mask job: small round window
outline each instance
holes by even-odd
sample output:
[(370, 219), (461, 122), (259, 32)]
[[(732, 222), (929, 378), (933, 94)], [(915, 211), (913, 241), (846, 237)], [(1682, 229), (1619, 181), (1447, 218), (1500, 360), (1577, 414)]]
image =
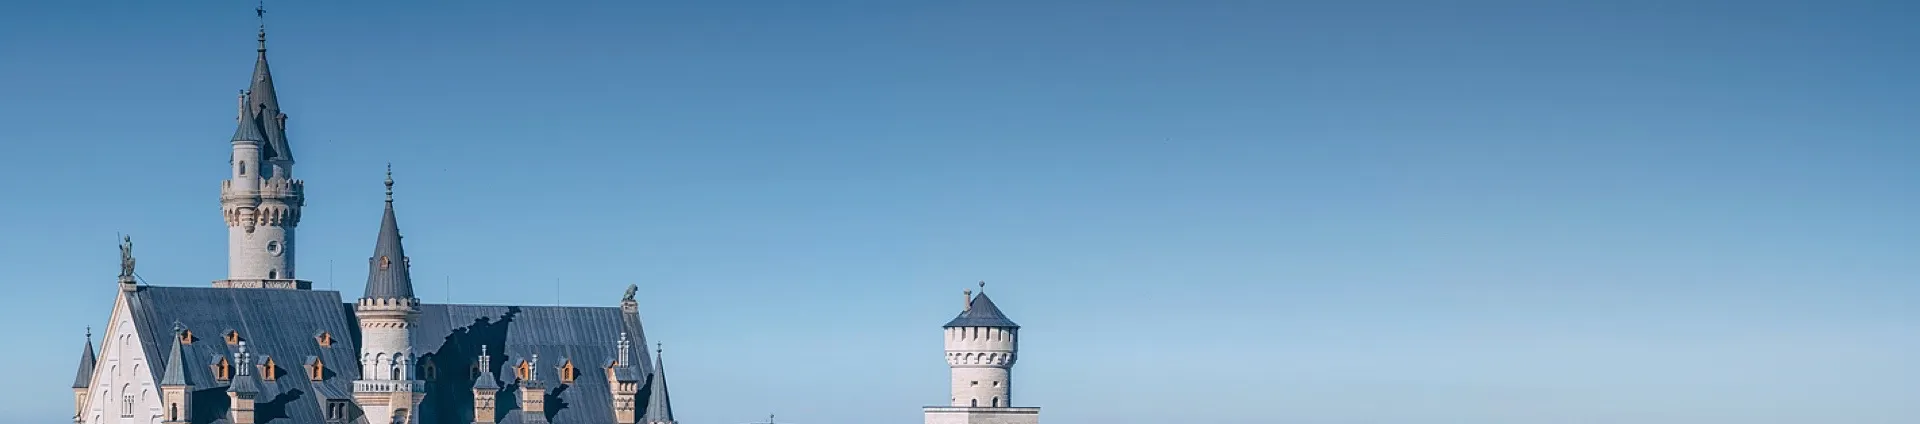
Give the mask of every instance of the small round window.
[(269, 241), (266, 245), (266, 249), (269, 254), (276, 256), (280, 256), (283, 252), (281, 244), (277, 241)]

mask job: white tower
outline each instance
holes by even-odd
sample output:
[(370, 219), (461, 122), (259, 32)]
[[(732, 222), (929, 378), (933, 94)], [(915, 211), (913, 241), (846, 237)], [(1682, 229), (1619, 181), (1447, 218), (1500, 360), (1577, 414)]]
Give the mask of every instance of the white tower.
[(408, 260), (404, 253), (393, 207), (391, 168), (386, 179), (386, 205), (370, 266), (365, 292), (356, 304), (355, 312), (361, 328), (361, 377), (353, 383), (354, 397), (370, 423), (410, 423), (418, 404), (425, 396), (425, 382), (416, 378), (415, 353), (411, 348), (411, 331), (418, 321), (420, 300), (415, 297), (411, 286)]
[(983, 281), (979, 296), (967, 290), (965, 306), (962, 313), (944, 326), (946, 358), (951, 370), (951, 398), (948, 407), (925, 407), (926, 424), (961, 424), (987, 422), (999, 424), (1036, 424), (1039, 411), (1038, 407), (1013, 407), (1011, 370), (1017, 358), (1019, 326), (1005, 316), (985, 294)]
[(229, 230), (229, 274), (227, 279), (214, 282), (216, 287), (281, 288), (310, 288), (310, 282), (295, 279), (295, 231), (304, 201), (302, 181), (293, 178), (293, 158), (286, 137), (285, 125), (287, 116), (280, 111), (266, 56), (265, 31), (263, 26), (259, 34), (258, 56), (249, 89), (240, 96), (237, 128), (233, 137), (229, 178), (222, 183), (221, 202), (224, 219)]

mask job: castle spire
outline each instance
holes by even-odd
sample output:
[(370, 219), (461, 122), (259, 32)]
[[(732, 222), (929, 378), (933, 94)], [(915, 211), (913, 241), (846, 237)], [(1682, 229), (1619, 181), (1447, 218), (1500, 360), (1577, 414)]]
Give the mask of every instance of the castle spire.
[(255, 9), (260, 21), (257, 37), (258, 42), (256, 64), (248, 90), (248, 109), (256, 123), (264, 128), (266, 139), (261, 152), (265, 160), (292, 161), (293, 157), (287, 143), (284, 125), (286, 116), (281, 111), (266, 54), (266, 31), (264, 23), (265, 10), (263, 3)]
[(369, 274), (364, 295), (365, 298), (394, 298), (407, 299), (414, 298), (414, 293), (411, 285), (408, 262), (404, 252), (393, 206), (392, 193), (393, 182), (390, 165), (385, 182), (387, 197), (383, 216), (370, 266)]
[(91, 332), (90, 327), (88, 327), (78, 368), (73, 386), (73, 388), (80, 389), (89, 388), (92, 381), (92, 374), (96, 364), (96, 356), (91, 340)]
[(654, 372), (648, 384), (651, 388), (646, 402), (647, 406), (643, 421), (647, 424), (675, 424), (670, 404), (663, 360), (663, 347), (657, 343), (656, 348)]
[(184, 359), (181, 340), (184, 329), (179, 323), (174, 323), (172, 348), (167, 358), (160, 384), (164, 386), (174, 385), (183, 386), (188, 385), (187, 376), (184, 370)]

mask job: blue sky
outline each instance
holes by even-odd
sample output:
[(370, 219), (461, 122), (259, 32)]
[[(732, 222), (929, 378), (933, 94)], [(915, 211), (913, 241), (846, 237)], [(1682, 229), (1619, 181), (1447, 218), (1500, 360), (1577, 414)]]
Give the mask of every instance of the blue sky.
[[(614, 305), (626, 284), (638, 284), (649, 337), (665, 342), (678, 415), (689, 424), (737, 424), (775, 414), (799, 424), (911, 422), (948, 396), (938, 330), (976, 280), (1024, 327), (1016, 401), (1045, 408), (1046, 422), (1423, 423), (1920, 423), (1920, 124), (1918, 5), (1891, 1), (1405, 1), (957, 2), (281, 2), (269, 5), (270, 55), (309, 198), (298, 238), (300, 277), (357, 297), (380, 214), (382, 166), (394, 163), (398, 210), (420, 295), (433, 302)], [(0, 276), (15, 303), (1, 313), (16, 344), (0, 354), (19, 384), (0, 385), (0, 421), (48, 422), (67, 418), (74, 358), (84, 326), (103, 326), (114, 295), (117, 232), (134, 234), (141, 273), (152, 284), (200, 286), (225, 275), (225, 235), (217, 209), (237, 93), (252, 67), (255, 22), (250, 1), (0, 3)]]

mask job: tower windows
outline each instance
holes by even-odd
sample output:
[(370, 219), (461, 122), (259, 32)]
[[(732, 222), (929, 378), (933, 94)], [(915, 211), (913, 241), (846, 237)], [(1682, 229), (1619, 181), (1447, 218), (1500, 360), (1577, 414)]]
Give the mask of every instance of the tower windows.
[(978, 382), (979, 381), (971, 381), (970, 384), (971, 387), (976, 387), (979, 385)]
[(1000, 407), (1000, 402), (999, 397), (996, 396), (991, 399), (991, 406), (994, 407)]
[(121, 403), (121, 417), (132, 417), (134, 413), (134, 396), (131, 394), (127, 394), (123, 392)]
[(970, 406), (973, 407), (978, 407), (978, 399), (976, 398), (970, 400)]
[(275, 240), (273, 241), (268, 241), (265, 246), (267, 252), (274, 256), (280, 256), (282, 253), (282, 247), (279, 241)]
[(338, 422), (346, 420), (348, 413), (348, 401), (341, 399), (329, 399), (326, 404), (325, 417), (326, 420)]
[(245, 161), (239, 161), (238, 164), (238, 174), (241, 176), (247, 176), (246, 170), (247, 166)]
[(267, 279), (277, 279), (277, 270), (269, 270), (268, 274), (267, 275)]

